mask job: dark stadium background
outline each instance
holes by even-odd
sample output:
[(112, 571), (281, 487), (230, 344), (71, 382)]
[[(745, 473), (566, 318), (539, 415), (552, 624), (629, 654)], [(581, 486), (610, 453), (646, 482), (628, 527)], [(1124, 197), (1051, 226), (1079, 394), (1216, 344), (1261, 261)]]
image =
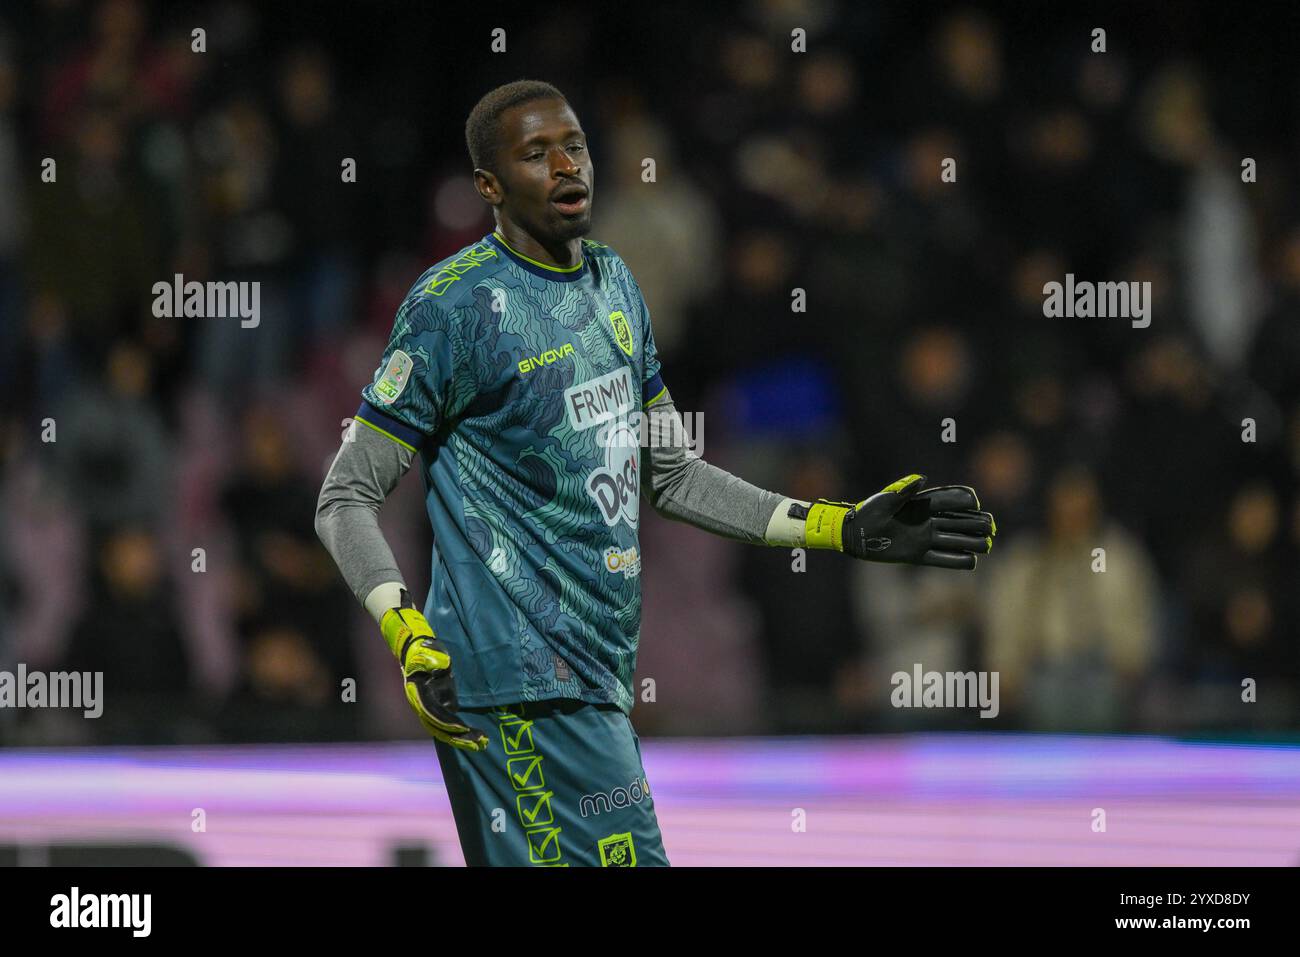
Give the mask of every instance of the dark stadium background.
[[(418, 738), (386, 646), (343, 584), (311, 528), (317, 491), (362, 387), (377, 366), (397, 302), (423, 269), (491, 229), (472, 187), (463, 134), (466, 113), (489, 87), (526, 76), (564, 90), (588, 132), (596, 166), (595, 231), (631, 264), (651, 308), (665, 376), (680, 409), (703, 415), (703, 457), (761, 486), (799, 497), (862, 498), (908, 471), (976, 487), (1000, 524), (997, 547), (972, 576), (867, 565), (816, 552), (796, 574), (787, 550), (746, 548), (642, 511), (645, 602), (638, 683), (653, 678), (654, 694), (632, 716), (649, 737), (966, 730), (1151, 732), (1286, 740), (1300, 725), (1300, 497), (1300, 154), (1300, 35), (1293, 10), (1175, 3), (1079, 9), (1061, 4), (836, 3), (471, 5), (65, 2), (4, 3), (0, 18), (0, 666), (104, 671), (105, 715), (0, 710), (0, 745), (51, 746)], [(888, 675), (915, 662), (940, 670), (1001, 670), (1002, 715), (892, 709)], [(180, 272), (188, 279), (262, 281), (262, 323), (153, 319), (151, 286)], [(1070, 273), (1084, 280), (1153, 282), (1153, 323), (1042, 317), (1042, 284)], [(418, 475), (408, 475), (381, 522), (416, 593), (427, 589), (429, 536)], [(791, 26), (807, 28), (809, 53), (789, 52)], [(939, 181), (942, 158), (957, 158), (957, 183)], [(193, 27), (207, 29), (207, 53), (189, 52)], [(506, 29), (507, 53), (488, 52), (493, 27)], [(641, 158), (656, 158), (657, 183), (640, 182)], [(1258, 702), (1240, 702), (1244, 677), (1258, 679)], [(340, 702), (340, 682), (357, 678), (357, 703)], [(356, 158), (357, 183), (340, 182), (342, 158)], [(807, 313), (790, 313), (792, 288), (807, 291)], [(57, 184), (40, 182), (43, 158), (57, 160)], [(1107, 53), (1089, 51), (1096, 26), (1107, 29)], [(1242, 158), (1258, 162), (1258, 182), (1241, 182)], [(946, 416), (957, 420), (957, 443), (938, 439)], [(1243, 418), (1257, 420), (1258, 442), (1242, 443)], [(44, 419), (57, 421), (58, 442), (41, 442)], [(1100, 545), (1109, 570), (1088, 569)]]

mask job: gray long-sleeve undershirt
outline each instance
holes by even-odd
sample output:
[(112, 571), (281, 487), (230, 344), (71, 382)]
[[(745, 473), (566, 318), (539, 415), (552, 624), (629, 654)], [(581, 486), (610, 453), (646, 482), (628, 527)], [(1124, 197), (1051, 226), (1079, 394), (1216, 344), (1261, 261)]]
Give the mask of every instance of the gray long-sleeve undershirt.
[(345, 581), (362, 604), (377, 586), (390, 582), (405, 583), (392, 552), (379, 527), (378, 515), (383, 503), (412, 464), (416, 453), (372, 429), (354, 421), (327, 475), (318, 499), (315, 521), (316, 532), (338, 566)]
[[(319, 496), (315, 520), (316, 532), (337, 564), (347, 584), (362, 604), (377, 586), (394, 581), (406, 586), (378, 523), (379, 509), (414, 461), (415, 453), (364, 425), (355, 424), (329, 470)], [(765, 544), (765, 532), (783, 496), (757, 487), (703, 460), (684, 445), (685, 428), (668, 393), (648, 411), (647, 442), (641, 452), (642, 496), (662, 517), (682, 521), (721, 536), (753, 544)]]
[(705, 461), (684, 445), (684, 425), (670, 395), (666, 395), (649, 410), (648, 442), (641, 455), (643, 496), (659, 514), (670, 519), (684, 522), (721, 536), (753, 544), (766, 544), (765, 535), (775, 510), (784, 496), (757, 487)]

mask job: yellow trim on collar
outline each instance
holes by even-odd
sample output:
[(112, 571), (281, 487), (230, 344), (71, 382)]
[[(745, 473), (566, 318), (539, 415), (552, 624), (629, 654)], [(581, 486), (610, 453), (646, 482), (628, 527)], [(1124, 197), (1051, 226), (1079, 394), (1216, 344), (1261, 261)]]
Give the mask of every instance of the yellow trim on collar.
[(539, 262), (524, 255), (510, 246), (499, 232), (494, 231), (493, 234), (503, 246), (516, 256), (535, 266), (557, 272), (565, 273), (577, 271), (585, 264), (581, 261), (576, 265), (569, 267), (559, 267)]

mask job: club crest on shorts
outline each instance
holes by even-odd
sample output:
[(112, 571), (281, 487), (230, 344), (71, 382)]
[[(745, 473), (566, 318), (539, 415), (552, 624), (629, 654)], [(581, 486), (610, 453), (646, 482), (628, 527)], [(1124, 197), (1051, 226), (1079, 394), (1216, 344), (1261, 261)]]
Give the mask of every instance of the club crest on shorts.
[(615, 311), (610, 313), (608, 318), (620, 348), (629, 356), (634, 355), (634, 345), (633, 338), (629, 323), (622, 311)]
[(598, 846), (602, 867), (636, 867), (636, 857), (633, 842), (632, 835), (628, 832), (620, 834), (613, 834), (599, 841)]

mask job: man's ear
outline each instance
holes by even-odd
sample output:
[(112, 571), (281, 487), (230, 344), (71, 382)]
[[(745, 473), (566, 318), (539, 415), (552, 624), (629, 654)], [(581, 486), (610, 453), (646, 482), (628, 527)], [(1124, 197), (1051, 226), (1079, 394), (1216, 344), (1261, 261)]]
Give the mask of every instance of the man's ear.
[(474, 169), (474, 175), (475, 187), (481, 197), (492, 206), (499, 206), (504, 201), (503, 191), (499, 179), (489, 171), (481, 169)]

